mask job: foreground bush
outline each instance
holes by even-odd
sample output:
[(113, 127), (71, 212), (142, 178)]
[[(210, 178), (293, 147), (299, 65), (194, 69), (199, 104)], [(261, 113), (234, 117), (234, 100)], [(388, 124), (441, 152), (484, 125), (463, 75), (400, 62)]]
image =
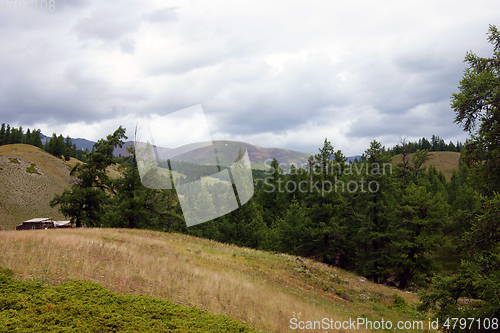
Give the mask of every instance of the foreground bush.
[(185, 307), (152, 297), (127, 294), (121, 294), (102, 288), (99, 284), (85, 281), (76, 281), (65, 283), (55, 287), (48, 286), (39, 282), (25, 281), (17, 281), (12, 278), (12, 271), (0, 267), (0, 332), (255, 332), (251, 328), (228, 317), (213, 314), (194, 308)]

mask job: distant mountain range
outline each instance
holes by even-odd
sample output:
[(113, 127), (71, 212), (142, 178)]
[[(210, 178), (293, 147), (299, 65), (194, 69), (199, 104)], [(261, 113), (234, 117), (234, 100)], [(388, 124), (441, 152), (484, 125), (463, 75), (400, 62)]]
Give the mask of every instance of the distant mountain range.
[[(77, 149), (85, 150), (86, 149), (91, 150), (95, 142), (82, 138), (71, 138), (72, 142), (76, 145)], [(42, 133), (40, 133), (40, 136), (42, 144), (45, 144), (50, 138), (50, 137), (45, 135)]]
[[(232, 165), (237, 158), (240, 147), (244, 152), (247, 151), (253, 169), (267, 170), (273, 158), (276, 158), (283, 170), (289, 170), (292, 164), (299, 166), (306, 165), (308, 159), (311, 154), (299, 152), (291, 150), (276, 148), (265, 148), (242, 142), (215, 140), (211, 146), (206, 143), (196, 143), (183, 146), (173, 149), (162, 147), (156, 147), (157, 152), (160, 159), (170, 159), (176, 161), (185, 161), (198, 164), (213, 164), (217, 163), (213, 158), (215, 150), (219, 161), (219, 165), (228, 166)], [(117, 148), (114, 153), (116, 156), (129, 154), (125, 148), (134, 143), (128, 140), (122, 148)]]
[(76, 144), (77, 148), (80, 149), (84, 150), (87, 149), (90, 151), (91, 151), (94, 144), (94, 142), (86, 139), (80, 138), (73, 139), (73, 138), (71, 139), (74, 144)]
[[(288, 171), (292, 164), (305, 167), (308, 159), (311, 154), (286, 149), (276, 148), (265, 148), (243, 142), (220, 140), (214, 140), (213, 146), (200, 143), (191, 144), (173, 149), (165, 147), (156, 147), (156, 151), (161, 159), (183, 160), (199, 164), (213, 164), (218, 163), (211, 158), (214, 154), (214, 146), (219, 160), (219, 164), (226, 166), (232, 165), (237, 157), (240, 148), (248, 153), (253, 169), (267, 170), (273, 158), (277, 159), (282, 169)], [(95, 142), (82, 138), (71, 138), (72, 141), (78, 149), (86, 150), (85, 149), (91, 150)], [(128, 155), (127, 147), (133, 144), (133, 141), (127, 141), (122, 148), (115, 149), (114, 156), (124, 156)], [(357, 158), (362, 157), (359, 155), (348, 157), (348, 161), (352, 161)], [(51, 138), (41, 134), (42, 143)]]

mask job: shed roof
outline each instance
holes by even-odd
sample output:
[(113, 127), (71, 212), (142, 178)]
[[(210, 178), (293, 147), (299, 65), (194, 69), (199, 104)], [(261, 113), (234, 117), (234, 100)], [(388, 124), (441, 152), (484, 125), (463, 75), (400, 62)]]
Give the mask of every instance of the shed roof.
[(24, 223), (30, 223), (43, 222), (47, 222), (52, 220), (52, 218), (35, 218), (25, 221), (22, 222)]
[(71, 221), (54, 221), (54, 225), (57, 226), (63, 226), (69, 224), (70, 224)]

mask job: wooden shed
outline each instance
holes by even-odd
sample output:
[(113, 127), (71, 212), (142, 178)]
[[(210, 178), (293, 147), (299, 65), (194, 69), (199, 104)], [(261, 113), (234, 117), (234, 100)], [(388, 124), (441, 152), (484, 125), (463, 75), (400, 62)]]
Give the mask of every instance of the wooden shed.
[(16, 226), (16, 230), (33, 230), (44, 229), (53, 228), (54, 226), (53, 218), (36, 218), (25, 221), (23, 221), (21, 225)]

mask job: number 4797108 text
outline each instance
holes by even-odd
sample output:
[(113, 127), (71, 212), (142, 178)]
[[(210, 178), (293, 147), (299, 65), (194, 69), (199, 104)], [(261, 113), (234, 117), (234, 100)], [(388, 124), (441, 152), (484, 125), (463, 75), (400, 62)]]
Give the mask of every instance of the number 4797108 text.
[(55, 11), (55, 0), (48, 0), (50, 1), (44, 0), (3, 0), (0, 6), (0, 10), (7, 11), (12, 11), (25, 12), (30, 10), (45, 11)]

